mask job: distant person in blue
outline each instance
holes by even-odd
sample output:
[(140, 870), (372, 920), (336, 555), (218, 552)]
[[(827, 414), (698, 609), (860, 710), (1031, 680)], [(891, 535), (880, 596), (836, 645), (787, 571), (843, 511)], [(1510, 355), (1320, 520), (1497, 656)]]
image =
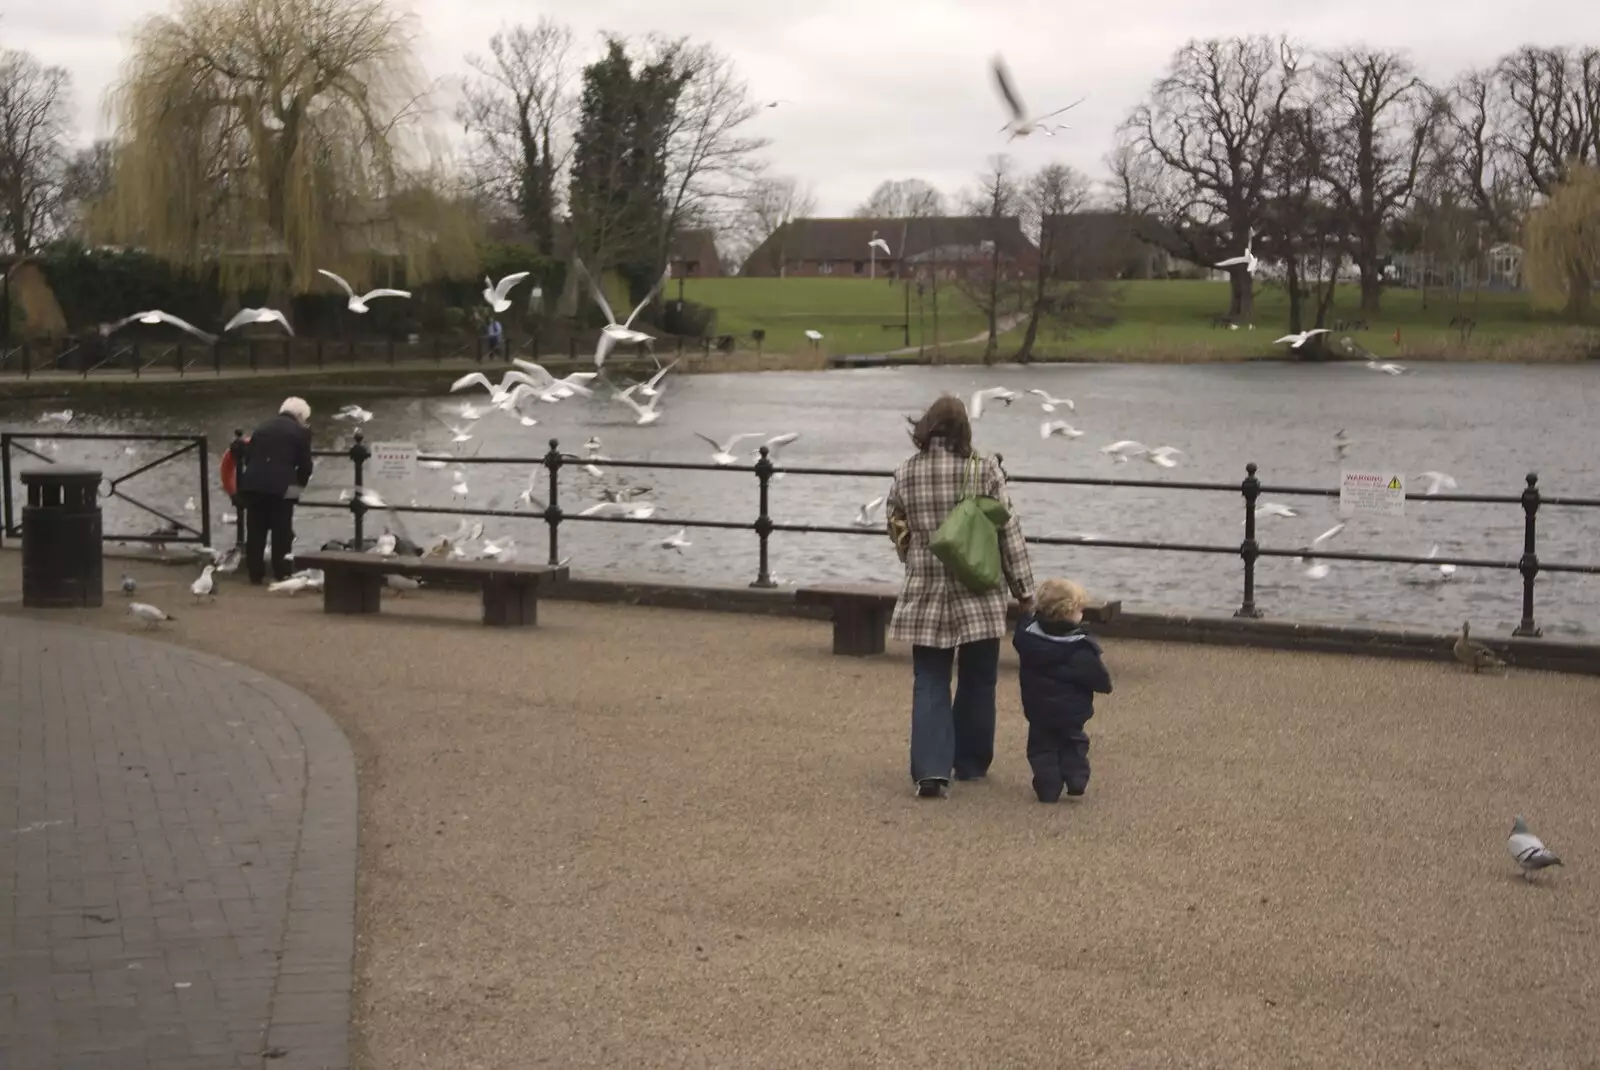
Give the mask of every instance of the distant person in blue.
[(1082, 630), (1081, 622), (1087, 598), (1084, 588), (1068, 579), (1049, 579), (1037, 587), (1032, 611), (1019, 618), (1012, 641), (1019, 655), (1022, 706), (1028, 723), (1027, 755), (1033, 774), (1033, 787), (1040, 803), (1056, 803), (1064, 787), (1069, 796), (1084, 796), (1090, 777), (1086, 723), (1093, 715), (1094, 694), (1110, 694), (1113, 686), (1098, 643)]
[(491, 356), (499, 356), (501, 351), (501, 345), (503, 334), (503, 327), (497, 318), (491, 320), (487, 330), (488, 351)]

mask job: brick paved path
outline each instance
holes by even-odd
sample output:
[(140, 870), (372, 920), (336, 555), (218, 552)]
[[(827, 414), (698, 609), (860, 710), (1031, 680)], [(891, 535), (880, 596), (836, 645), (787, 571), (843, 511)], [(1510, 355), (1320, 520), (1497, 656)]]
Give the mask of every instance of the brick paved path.
[(0, 898), (11, 905), (0, 927), (0, 1067), (175, 1070), (259, 1067), (340, 1070), (348, 1066), (356, 847), (355, 774), (349, 744), (325, 714), (301, 694), (239, 665), (143, 639), (22, 619), (0, 620)]

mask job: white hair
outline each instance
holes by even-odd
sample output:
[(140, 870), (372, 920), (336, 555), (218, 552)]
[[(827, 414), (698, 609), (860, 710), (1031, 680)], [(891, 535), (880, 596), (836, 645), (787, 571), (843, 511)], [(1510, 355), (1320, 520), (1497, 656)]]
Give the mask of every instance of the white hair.
[(288, 397), (282, 404), (279, 410), (280, 414), (289, 414), (302, 424), (308, 424), (311, 414), (311, 408), (305, 400), (299, 397)]

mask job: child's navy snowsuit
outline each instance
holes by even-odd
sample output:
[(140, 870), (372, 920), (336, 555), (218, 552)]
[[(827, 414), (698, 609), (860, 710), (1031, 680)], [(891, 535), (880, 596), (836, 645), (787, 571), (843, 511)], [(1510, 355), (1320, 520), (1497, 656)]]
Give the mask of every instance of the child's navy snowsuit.
[(1043, 802), (1057, 802), (1064, 784), (1069, 795), (1083, 795), (1090, 777), (1089, 740), (1083, 728), (1093, 715), (1093, 695), (1112, 693), (1112, 683), (1101, 657), (1101, 647), (1075, 623), (1040, 620), (1029, 614), (1019, 620), (1012, 640), (1021, 661), (1020, 681), (1023, 709), (1029, 724), (1027, 751), (1037, 797)]

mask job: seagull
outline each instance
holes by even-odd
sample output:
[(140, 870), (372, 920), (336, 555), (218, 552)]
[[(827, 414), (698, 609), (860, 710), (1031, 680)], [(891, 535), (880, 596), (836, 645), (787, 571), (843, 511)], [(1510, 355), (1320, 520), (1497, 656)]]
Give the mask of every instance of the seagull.
[(1269, 516), (1284, 517), (1294, 517), (1298, 516), (1296, 511), (1283, 504), (1274, 502), (1261, 502), (1254, 510), (1255, 517), (1260, 518)]
[(1561, 859), (1548, 849), (1540, 839), (1529, 831), (1522, 815), (1516, 815), (1507, 843), (1508, 851), (1521, 868), (1524, 879), (1531, 879), (1533, 873), (1544, 868), (1562, 865)]
[(351, 312), (363, 314), (369, 311), (367, 302), (378, 297), (397, 297), (408, 298), (412, 296), (410, 292), (396, 289), (378, 288), (360, 296), (356, 295), (347, 281), (335, 273), (322, 269), (317, 269), (318, 273), (335, 281), (346, 293), (348, 297), (347, 307)]
[(652, 336), (632, 329), (633, 322), (648, 305), (656, 299), (671, 274), (670, 260), (663, 273), (646, 297), (635, 307), (626, 321), (620, 325), (594, 278), (590, 275), (580, 260), (575, 258), (574, 262), (579, 272), (587, 281), (593, 298), (607, 318), (608, 323), (603, 329), (595, 351), (595, 364), (598, 369), (602, 365), (614, 344), (648, 343), (654, 340)]
[[(674, 361), (661, 368), (656, 374), (639, 386), (638, 390), (640, 394), (647, 398), (653, 397), (659, 392), (658, 385), (662, 379), (678, 361)], [(577, 373), (591, 375), (594, 373)]]
[(1042, 439), (1048, 439), (1055, 435), (1059, 435), (1070, 438), (1082, 437), (1085, 433), (1073, 427), (1065, 421), (1046, 421), (1041, 424), (1040, 434)]
[(1130, 440), (1120, 440), (1101, 448), (1099, 452), (1112, 456), (1118, 463), (1124, 463), (1132, 458), (1146, 455), (1151, 452), (1150, 448), (1136, 441)]
[(1064, 406), (1070, 411), (1075, 411), (1075, 404), (1071, 398), (1055, 398), (1045, 391), (1037, 388), (1027, 391), (1031, 394), (1039, 396), (1042, 400), (1041, 407), (1043, 412), (1050, 413), (1055, 412), (1058, 406)]
[(1374, 359), (1366, 361), (1366, 367), (1371, 370), (1379, 371), (1391, 375), (1399, 375), (1406, 374), (1408, 370), (1405, 366), (1396, 363), (1386, 362), (1380, 362)]
[(540, 364), (515, 357), (511, 362), (527, 374), (507, 372), (500, 389), (505, 390), (507, 381), (524, 382), (540, 391), (541, 401), (556, 401), (578, 394), (592, 397), (592, 390), (585, 384), (597, 377), (597, 372), (576, 372), (558, 379)]
[(693, 544), (687, 539), (687, 529), (685, 528), (672, 535), (659, 541), (658, 546), (664, 549), (673, 549), (681, 553), (683, 549)]
[(856, 527), (870, 527), (874, 525), (873, 515), (885, 504), (885, 497), (880, 496), (862, 505), (857, 516), (852, 522)]
[(891, 249), (886, 240), (879, 238), (874, 238), (868, 243), (870, 248), (881, 251), (885, 256), (892, 256)]
[[(764, 443), (764, 447), (767, 451), (769, 462), (776, 464), (779, 459), (779, 450), (801, 437), (799, 432), (789, 432), (770, 438)], [(777, 472), (772, 475), (773, 480), (782, 478), (783, 472)], [(759, 459), (760, 453), (760, 447), (751, 455)]]
[(214, 600), (214, 565), (206, 565), (201, 574), (191, 585), (191, 591), (197, 601), (202, 597), (207, 597)]
[(155, 606), (139, 602), (131, 602), (128, 607), (127, 612), (145, 623), (147, 628), (155, 628), (163, 621), (174, 621), (175, 619)]
[(160, 310), (149, 310), (134, 314), (102, 328), (102, 333), (107, 335), (131, 323), (136, 322), (146, 325), (156, 325), (166, 323), (179, 328), (209, 343), (216, 343), (217, 337), (194, 326), (183, 319)]
[(1013, 391), (1003, 387), (992, 387), (976, 391), (971, 397), (969, 409), (971, 419), (976, 420), (981, 418), (985, 403), (989, 399), (999, 400), (1008, 406), (1013, 402), (1018, 395)]
[(806, 329), (804, 332), (805, 337), (811, 341), (816, 342), (822, 340), (824, 336), (822, 333), (813, 329)]
[(40, 415), (38, 423), (59, 423), (64, 425), (70, 423), (74, 417), (74, 410), (70, 409), (67, 409), (56, 412), (48, 412)]
[(502, 313), (509, 309), (511, 304), (506, 294), (517, 284), (531, 273), (525, 271), (504, 276), (496, 285), (486, 274), (485, 279), (486, 288), (481, 292), (485, 300), (497, 313)]
[(657, 507), (651, 503), (631, 503), (615, 501), (602, 501), (591, 505), (580, 511), (578, 516), (622, 517), (627, 519), (644, 520), (653, 516)]
[(747, 439), (760, 438), (765, 432), (736, 434), (722, 444), (709, 437), (699, 433), (695, 433), (697, 437), (713, 446), (712, 460), (720, 466), (729, 466), (737, 463), (737, 458), (733, 451), (738, 443)]
[(1004, 59), (997, 55), (991, 61), (992, 71), (999, 91), (1013, 118), (1001, 128), (1002, 132), (1009, 131), (1012, 139), (1028, 136), (1037, 130), (1049, 136), (1054, 136), (1054, 129), (1070, 129), (1063, 123), (1048, 124), (1044, 121), (1078, 106), (1086, 97), (1064, 107), (1037, 117), (1029, 118), (1014, 87)]
[(1169, 446), (1162, 446), (1146, 452), (1145, 459), (1159, 466), (1169, 468), (1176, 467), (1178, 462), (1173, 458), (1184, 455), (1183, 451)]
[(417, 590), (421, 585), (421, 580), (397, 574), (387, 574), (384, 578), (385, 585), (394, 590), (398, 596), (402, 596), (406, 593)]
[(354, 404), (345, 406), (332, 416), (334, 420), (350, 419), (360, 423), (368, 423), (373, 417), (373, 413)]
[(472, 438), (471, 430), (474, 425), (470, 422), (464, 427), (455, 426), (439, 417), (435, 416), (434, 419), (447, 429), (452, 435), (451, 443), (460, 443), (468, 441)]
[(1304, 549), (1303, 554), (1299, 559), (1302, 564), (1306, 566), (1306, 574), (1313, 579), (1320, 579), (1326, 577), (1330, 571), (1330, 566), (1324, 562), (1318, 561), (1311, 553), (1320, 549), (1329, 541), (1341, 533), (1346, 525), (1341, 522), (1315, 538), (1310, 545)]
[(451, 491), (454, 496), (461, 497), (466, 497), (470, 493), (464, 470), (458, 469), (453, 473), (454, 481), (451, 487)]
[(186, 512), (193, 512), (197, 511), (197, 505), (195, 499), (191, 496), (185, 500), (183, 507)]
[(395, 556), (397, 542), (396, 536), (386, 530), (375, 542), (371, 552), (381, 556)]
[(294, 331), (282, 312), (266, 308), (243, 308), (224, 326), (224, 333), (242, 325), (278, 322), (293, 337)]
[(663, 394), (660, 389), (650, 398), (648, 405), (641, 405), (630, 396), (632, 388), (625, 391), (617, 391), (614, 395), (615, 400), (621, 401), (636, 413), (638, 426), (648, 426), (658, 421), (662, 415), (657, 407)]
[(1275, 340), (1274, 344), (1290, 343), (1291, 348), (1298, 349), (1315, 336), (1322, 333), (1329, 333), (1327, 329), (1317, 328), (1300, 332), (1296, 334), (1290, 334)]
[(1443, 490), (1453, 490), (1457, 488), (1457, 482), (1453, 477), (1446, 473), (1435, 471), (1421, 472), (1421, 478), (1428, 481), (1428, 486), (1424, 493), (1427, 497), (1439, 494)]
[(455, 414), (464, 420), (475, 421), (483, 416), (483, 411), (471, 403), (464, 402), (454, 408)]
[[(1219, 261), (1214, 266), (1221, 268), (1241, 265), (1245, 267), (1247, 274), (1254, 274), (1257, 269), (1259, 261), (1253, 252), (1253, 230), (1248, 231), (1244, 255)], [(1232, 324), (1233, 329), (1237, 329), (1237, 324)]]
[[(1447, 580), (1453, 577), (1457, 570), (1457, 565), (1445, 563), (1438, 566), (1438, 571), (1442, 579)], [(1426, 556), (1429, 558), (1435, 558), (1439, 555), (1440, 549), (1439, 545), (1434, 544), (1430, 549)]]
[(268, 586), (269, 593), (286, 593), (293, 596), (306, 589), (314, 589), (321, 584), (308, 575), (295, 575), (285, 580), (273, 583)]
[(130, 596), (136, 592), (137, 588), (137, 584), (134, 578), (130, 574), (123, 572), (120, 578), (120, 589), (123, 594)]
[(1339, 429), (1334, 437), (1334, 448), (1336, 460), (1343, 460), (1351, 446), (1355, 444), (1352, 440), (1348, 438), (1344, 429)]

